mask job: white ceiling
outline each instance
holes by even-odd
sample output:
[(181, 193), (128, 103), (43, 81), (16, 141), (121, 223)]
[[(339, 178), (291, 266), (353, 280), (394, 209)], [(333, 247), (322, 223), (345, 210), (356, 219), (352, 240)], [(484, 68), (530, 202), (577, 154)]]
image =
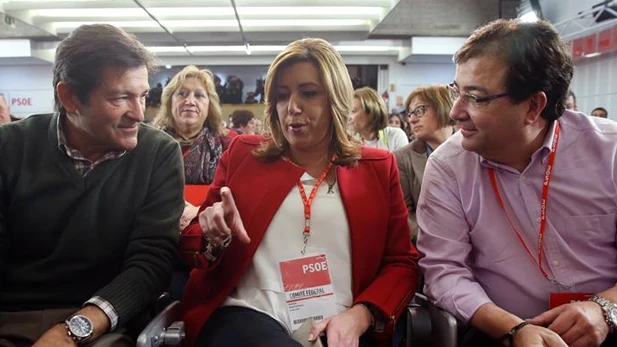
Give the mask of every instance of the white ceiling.
[[(466, 37), (477, 27), (493, 19), (513, 16), (519, 0), (278, 0), (234, 0), (244, 35), (240, 31), (231, 0), (0, 0), (0, 39), (32, 39), (33, 56), (47, 60), (53, 59), (53, 53), (56, 43), (81, 24), (104, 22), (118, 26), (137, 35), (140, 40), (158, 54), (164, 64), (178, 65), (183, 64), (267, 64), (288, 42), (304, 37), (321, 37), (333, 43), (349, 63), (384, 64), (395, 61), (413, 61), (427, 59), (412, 53), (417, 50), (410, 44), (413, 36), (450, 37)], [(246, 42), (251, 56), (247, 55)]]

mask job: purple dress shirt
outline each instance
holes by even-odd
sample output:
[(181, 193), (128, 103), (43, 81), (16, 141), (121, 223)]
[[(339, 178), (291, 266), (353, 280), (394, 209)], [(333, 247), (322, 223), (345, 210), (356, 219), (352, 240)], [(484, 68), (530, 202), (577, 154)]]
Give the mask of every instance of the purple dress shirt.
[(536, 263), (523, 248), (499, 205), (487, 172), (490, 167), (494, 168), (500, 192), (509, 216), (535, 258), (537, 254), (542, 185), (555, 127), (552, 123), (541, 148), (532, 155), (531, 162), (522, 173), (512, 168), (492, 162), (462, 148), (460, 131), (452, 136), (430, 156), (425, 172), (417, 212), (419, 231), (417, 247), (423, 257), (419, 263), (425, 277), (425, 292), (430, 299), (466, 323), (480, 306), (490, 302), (524, 319), (533, 317), (548, 310), (549, 294), (553, 292), (599, 292), (615, 286), (617, 279), (617, 122), (567, 111), (559, 119), (561, 131), (548, 197), (547, 224), (544, 238), (542, 266), (549, 276), (567, 287), (553, 284), (542, 275)]

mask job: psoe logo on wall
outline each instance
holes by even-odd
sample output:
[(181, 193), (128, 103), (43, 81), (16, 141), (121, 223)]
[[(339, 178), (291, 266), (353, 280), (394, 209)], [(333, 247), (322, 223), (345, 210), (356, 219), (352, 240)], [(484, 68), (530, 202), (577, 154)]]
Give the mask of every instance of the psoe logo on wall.
[(53, 111), (53, 90), (32, 90), (10, 91), (4, 91), (0, 90), (0, 94), (3, 94), (7, 104), (10, 108), (11, 114), (22, 116), (27, 116), (38, 113), (48, 113)]

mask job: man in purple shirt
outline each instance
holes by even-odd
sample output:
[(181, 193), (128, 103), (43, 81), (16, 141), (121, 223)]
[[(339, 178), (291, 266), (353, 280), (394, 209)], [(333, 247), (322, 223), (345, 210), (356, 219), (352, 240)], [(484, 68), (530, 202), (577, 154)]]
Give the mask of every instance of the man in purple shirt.
[(472, 327), (475, 334), (464, 336), (470, 346), (506, 344), (512, 346), (617, 346), (613, 332), (617, 324), (617, 245), (617, 123), (563, 110), (573, 68), (568, 50), (553, 27), (546, 22), (524, 23), (514, 20), (497, 20), (475, 31), (454, 57), (457, 65), (455, 80), (450, 87), (454, 103), (450, 116), (457, 121), (460, 130), (436, 150), (429, 158), (417, 212), (420, 229), (417, 245), (424, 257), (419, 261), (425, 277), (425, 292), (432, 301)]

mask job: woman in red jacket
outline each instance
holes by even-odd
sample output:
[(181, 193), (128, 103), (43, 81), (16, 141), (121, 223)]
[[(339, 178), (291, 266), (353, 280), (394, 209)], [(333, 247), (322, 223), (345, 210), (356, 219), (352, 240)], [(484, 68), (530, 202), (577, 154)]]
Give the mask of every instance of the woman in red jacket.
[[(329, 346), (372, 346), (386, 343), (395, 322), (413, 295), (418, 277), (418, 254), (409, 241), (406, 209), (401, 190), (396, 162), (388, 151), (362, 147), (346, 134), (345, 128), (353, 103), (353, 92), (349, 75), (341, 57), (329, 43), (320, 39), (304, 39), (292, 43), (281, 52), (271, 65), (266, 78), (266, 125), (272, 131), (269, 137), (240, 135), (222, 156), (212, 186), (197, 218), (182, 233), (181, 250), (195, 266), (185, 291), (183, 306), (188, 346), (301, 346), (291, 336), (299, 327), (311, 333), (298, 339), (317, 340), (322, 332)], [(314, 321), (313, 328), (301, 326)]]

